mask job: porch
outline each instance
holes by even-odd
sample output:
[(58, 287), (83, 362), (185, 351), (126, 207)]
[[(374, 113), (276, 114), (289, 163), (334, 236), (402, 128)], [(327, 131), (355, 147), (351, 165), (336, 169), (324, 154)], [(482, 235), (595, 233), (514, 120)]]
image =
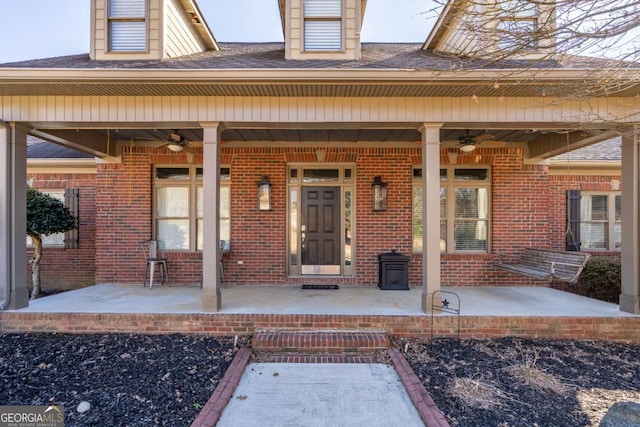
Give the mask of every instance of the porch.
[[(201, 289), (197, 287), (159, 286), (152, 290), (136, 285), (103, 284), (46, 297), (31, 302), (27, 308), (0, 312), (0, 331), (5, 332), (45, 332), (78, 333), (126, 332), (135, 333), (198, 333), (216, 335), (234, 335), (251, 334), (260, 330), (375, 330), (394, 335), (429, 337), (432, 332), (436, 336), (455, 335), (459, 327), (456, 315), (424, 314), (420, 308), (421, 288), (412, 288), (408, 291), (384, 291), (377, 288), (343, 287), (338, 290), (303, 290), (298, 287), (268, 286), (234, 286), (222, 289), (223, 308), (215, 314), (202, 310)], [(471, 338), (488, 338), (508, 335), (558, 339), (603, 339), (628, 342), (639, 342), (640, 316), (620, 311), (618, 305), (604, 302), (545, 287), (443, 287), (443, 291), (455, 292), (460, 298), (460, 336)]]

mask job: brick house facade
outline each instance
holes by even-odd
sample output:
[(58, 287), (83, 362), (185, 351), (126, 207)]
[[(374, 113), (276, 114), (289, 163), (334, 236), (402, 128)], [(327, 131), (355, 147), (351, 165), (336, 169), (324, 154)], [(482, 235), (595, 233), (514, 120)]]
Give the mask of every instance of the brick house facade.
[[(607, 67), (609, 62), (586, 57), (577, 62), (560, 56), (547, 63), (539, 59), (555, 53), (545, 30), (537, 50), (499, 64), (468, 60), (465, 47), (485, 42), (460, 43), (472, 35), (464, 24), (464, 8), (446, 8), (424, 44), (360, 43), (366, 1), (328, 0), (331, 17), (313, 0), (278, 1), (285, 43), (217, 43), (194, 1), (164, 0), (134, 0), (133, 16), (110, 16), (111, 0), (92, 1), (90, 53), (0, 65), (0, 299), (0, 308), (19, 308), (28, 304), (25, 240), (16, 230), (24, 230), (27, 135), (35, 136), (97, 157), (93, 174), (80, 177), (63, 168), (55, 177), (33, 175), (36, 185), (77, 187), (80, 191), (79, 249), (50, 251), (51, 262), (62, 256), (86, 270), (75, 284), (85, 285), (94, 270), (94, 283), (142, 283), (145, 264), (139, 241), (152, 238), (167, 241), (171, 282), (202, 285), (202, 304), (205, 312), (221, 309), (220, 240), (231, 240), (231, 252), (223, 261), (226, 281), (235, 285), (297, 285), (307, 282), (376, 287), (378, 280), (378, 255), (393, 250), (409, 255), (409, 285), (422, 287), (421, 304), (425, 312), (440, 285), (539, 285), (518, 275), (497, 272), (491, 265), (500, 256), (512, 257), (524, 247), (564, 248), (564, 191), (603, 188), (624, 181), (625, 195), (621, 208), (626, 238), (619, 245), (623, 261), (622, 311), (640, 313), (639, 223), (637, 209), (640, 192), (636, 184), (640, 161), (637, 130), (640, 86), (625, 80), (624, 91), (593, 92), (589, 99), (572, 96), (587, 83), (595, 87), (604, 81), (592, 70)], [(619, 176), (600, 176), (592, 166), (565, 175), (550, 172), (549, 158), (612, 138), (622, 134), (622, 165)], [(553, 5), (541, 5), (532, 19), (542, 25), (555, 25)], [(267, 180), (272, 204), (258, 209), (258, 183)], [(150, 31), (120, 32), (116, 29), (126, 20)], [(499, 38), (493, 38), (484, 51), (500, 48)], [(386, 208), (372, 203), (377, 196), (379, 202), (385, 188)], [(316, 38), (319, 23), (330, 39)], [(601, 120), (616, 111), (618, 120)]]
[[(47, 248), (43, 262), (43, 277), (47, 287), (68, 289), (99, 283), (143, 283), (146, 265), (138, 242), (153, 237), (153, 165), (190, 165), (183, 153), (168, 153), (160, 148), (123, 148), (122, 163), (96, 165), (97, 173), (29, 173), (33, 185), (41, 190), (61, 188), (78, 188), (80, 196), (80, 236), (78, 249)], [(471, 155), (456, 155), (455, 166), (488, 166), (491, 172), (491, 252), (484, 254), (441, 254), (441, 278), (443, 286), (481, 286), (548, 285), (543, 282), (497, 270), (491, 265), (499, 257), (512, 257), (525, 247), (539, 247), (565, 251), (567, 222), (566, 191), (570, 189), (607, 192), (614, 190), (612, 182), (621, 180), (613, 171), (605, 175), (573, 175), (570, 163), (561, 175), (549, 175), (549, 165), (524, 165), (521, 150), (512, 148), (479, 148)], [(288, 161), (316, 162), (314, 149), (222, 148), (222, 163), (231, 170), (231, 238), (234, 250), (224, 259), (226, 282), (232, 285), (297, 285), (311, 281), (308, 277), (287, 277), (286, 257), (287, 204), (285, 186)], [(354, 163), (356, 171), (356, 195), (358, 239), (358, 262), (354, 277), (330, 278), (313, 277), (312, 282), (357, 286), (376, 286), (378, 282), (378, 254), (392, 250), (411, 255), (409, 266), (409, 286), (421, 286), (422, 273), (421, 254), (412, 249), (412, 210), (407, 208), (412, 203), (413, 169), (420, 166), (420, 148), (410, 147), (385, 150), (379, 155), (379, 149), (339, 147), (326, 149), (325, 162), (329, 164), (347, 159)], [(202, 256), (200, 251), (168, 251), (169, 273), (173, 285), (198, 285), (202, 279)], [(241, 173), (248, 169), (269, 170), (273, 189), (272, 210), (255, 214), (255, 175)], [(372, 176), (379, 174), (389, 178), (387, 211), (372, 212), (370, 206)], [(441, 151), (441, 166), (451, 166), (450, 150)], [(594, 252), (594, 254), (620, 255), (618, 251)], [(201, 165), (201, 154), (195, 154), (194, 165)], [(257, 260), (253, 253), (265, 254)]]

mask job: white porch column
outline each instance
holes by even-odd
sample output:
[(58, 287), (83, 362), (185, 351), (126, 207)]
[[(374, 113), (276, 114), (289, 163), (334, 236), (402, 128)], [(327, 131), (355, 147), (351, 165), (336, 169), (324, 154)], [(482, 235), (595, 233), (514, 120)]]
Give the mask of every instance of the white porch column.
[(218, 259), (220, 250), (219, 245), (220, 235), (219, 226), (220, 216), (219, 211), (220, 185), (220, 141), (222, 130), (222, 125), (216, 122), (202, 124), (203, 128), (203, 190), (205, 202), (203, 216), (203, 250), (202, 305), (203, 311), (219, 311), (221, 307), (220, 276)]
[(440, 130), (441, 124), (424, 123), (420, 130), (422, 137), (422, 187), (423, 249), (422, 265), (423, 271), (423, 290), (421, 299), (423, 312), (430, 313), (432, 308), (433, 292), (440, 290), (440, 209)]
[(26, 275), (26, 140), (27, 133), (25, 129), (18, 127), (13, 124), (7, 125), (0, 121), (0, 305), (0, 309), (16, 309), (28, 306), (28, 293)]
[(622, 227), (623, 233), (621, 245), (622, 252), (621, 256), (622, 264), (622, 286), (620, 298), (620, 310), (640, 315), (640, 255), (638, 246), (640, 241), (640, 127), (636, 126), (633, 131), (622, 136)]

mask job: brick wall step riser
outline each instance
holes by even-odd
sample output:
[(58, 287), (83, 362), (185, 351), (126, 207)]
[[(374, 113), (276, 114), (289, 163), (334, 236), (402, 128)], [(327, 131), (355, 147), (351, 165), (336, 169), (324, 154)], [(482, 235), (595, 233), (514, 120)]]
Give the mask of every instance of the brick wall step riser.
[(366, 354), (389, 348), (389, 339), (384, 333), (374, 332), (326, 332), (318, 331), (310, 332), (275, 331), (271, 332), (257, 332), (253, 338), (252, 345), (254, 350), (269, 353), (294, 353), (317, 354)]

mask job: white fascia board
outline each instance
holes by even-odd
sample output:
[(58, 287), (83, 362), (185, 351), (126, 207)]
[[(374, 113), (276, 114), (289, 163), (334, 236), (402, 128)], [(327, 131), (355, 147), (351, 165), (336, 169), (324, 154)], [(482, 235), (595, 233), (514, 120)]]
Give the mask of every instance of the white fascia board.
[(32, 172), (37, 169), (39, 172), (59, 170), (61, 168), (67, 169), (72, 169), (77, 173), (76, 169), (80, 168), (86, 171), (82, 173), (88, 173), (87, 170), (92, 170), (93, 174), (97, 172), (96, 163), (96, 159), (86, 159), (50, 158), (44, 159), (39, 158), (35, 159), (27, 159), (27, 166), (28, 172)]
[[(195, 82), (248, 81), (258, 82), (277, 81), (360, 81), (365, 80), (385, 82), (425, 80), (435, 83), (458, 82), (500, 81), (506, 83), (511, 81), (521, 83), (549, 80), (580, 81), (599, 78), (593, 69), (561, 69), (512, 70), (508, 69), (451, 71), (407, 69), (371, 70), (336, 69), (197, 69), (189, 70), (143, 69), (128, 70), (98, 69), (0, 68), (0, 83), (40, 81), (57, 82), (90, 82), (95, 83), (120, 81), (157, 82)], [(640, 76), (640, 70), (622, 70), (617, 75), (619, 80), (637, 80)]]
[(621, 173), (621, 160), (582, 160), (576, 161), (568, 160), (554, 160), (549, 162), (549, 172), (554, 175), (569, 174), (576, 174), (577, 171), (595, 171), (599, 170), (614, 171)]

